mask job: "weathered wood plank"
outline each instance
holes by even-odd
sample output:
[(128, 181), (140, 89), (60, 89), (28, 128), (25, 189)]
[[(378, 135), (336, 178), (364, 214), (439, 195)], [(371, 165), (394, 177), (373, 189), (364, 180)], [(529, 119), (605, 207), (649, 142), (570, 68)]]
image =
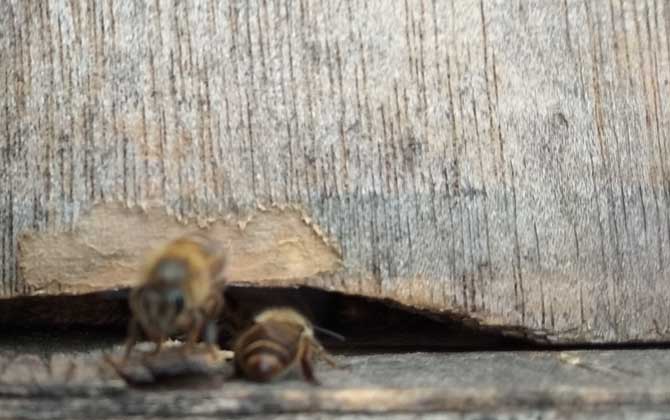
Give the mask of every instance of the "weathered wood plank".
[(617, 418), (656, 418), (670, 407), (670, 358), (667, 351), (635, 350), (636, 351), (454, 353), (448, 354), (412, 353), (397, 355), (373, 355), (337, 356), (339, 363), (347, 365), (346, 371), (319, 366), (319, 375), (325, 386), (315, 387), (291, 380), (269, 385), (258, 385), (232, 380), (208, 389), (181, 389), (139, 390), (127, 387), (96, 367), (96, 353), (73, 356), (54, 355), (44, 358), (23, 355), (14, 359), (3, 353), (0, 377), (0, 418), (83, 418), (95, 414), (95, 418), (154, 417), (204, 418), (245, 414), (259, 416), (297, 414), (315, 414), (332, 416), (424, 414), (432, 413), (473, 416), (496, 416), (511, 413), (526, 416), (542, 414), (539, 418), (576, 418), (608, 414)]
[[(43, 289), (43, 277), (20, 271), (17, 250), (22, 232), (62, 234), (48, 249), (81, 241), (82, 226), (94, 203), (103, 203), (103, 210), (123, 206), (164, 209), (181, 220), (227, 220), (233, 225), (256, 215), (257, 206), (299, 206), (341, 253), (342, 270), (324, 277), (290, 278), (292, 282), (390, 298), (422, 308), (467, 313), (483, 322), (545, 331), (560, 341), (665, 340), (670, 327), (668, 262), (670, 257), (670, 233), (667, 93), (670, 70), (670, 8), (656, 0), (520, 2), (410, 0), (390, 9), (384, 0), (333, 2), (290, 1), (214, 2), (25, 2), (13, 0), (0, 3), (0, 286), (5, 297)], [(68, 272), (52, 273), (54, 285), (70, 291), (82, 284), (113, 289), (128, 279), (102, 276), (106, 284), (96, 284), (95, 267), (116, 262), (107, 254), (77, 265), (78, 280), (69, 283)], [(117, 240), (134, 250), (133, 234)], [(116, 223), (131, 223), (133, 215), (114, 217)], [(37, 247), (34, 256), (59, 257)], [(89, 245), (95, 250), (106, 238), (102, 234)], [(146, 231), (162, 226), (148, 218)], [(63, 259), (76, 263), (77, 253)]]

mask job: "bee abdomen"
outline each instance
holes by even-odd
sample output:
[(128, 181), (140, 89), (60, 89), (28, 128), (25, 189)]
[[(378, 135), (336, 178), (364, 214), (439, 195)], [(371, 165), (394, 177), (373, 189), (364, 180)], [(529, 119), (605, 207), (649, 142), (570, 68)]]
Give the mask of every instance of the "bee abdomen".
[(285, 368), (285, 364), (275, 355), (270, 353), (261, 353), (257, 354), (254, 354), (246, 359), (245, 364), (245, 372), (248, 379), (261, 382), (266, 382), (271, 380), (278, 376)]
[(272, 380), (286, 369), (291, 361), (291, 356), (289, 351), (279, 344), (271, 340), (265, 339), (258, 339), (247, 343), (241, 351), (239, 362), (240, 366), (244, 372), (248, 379), (264, 382)]

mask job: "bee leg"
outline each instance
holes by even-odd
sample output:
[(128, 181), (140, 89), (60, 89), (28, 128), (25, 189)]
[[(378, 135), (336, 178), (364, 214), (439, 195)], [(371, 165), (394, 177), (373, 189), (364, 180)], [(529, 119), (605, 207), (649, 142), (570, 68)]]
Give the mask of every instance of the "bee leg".
[(208, 318), (212, 319), (216, 319), (219, 315), (223, 308), (224, 304), (223, 297), (220, 292), (214, 292), (209, 296), (205, 305), (204, 311)]
[(307, 338), (303, 337), (299, 343), (298, 354), (298, 359), (300, 364), (302, 376), (303, 376), (304, 380), (312, 385), (320, 385), (320, 382), (315, 378), (313, 370), (312, 361), (312, 347), (311, 342)]
[(318, 353), (319, 357), (323, 359), (329, 365), (334, 368), (337, 368), (338, 366), (337, 362), (335, 360), (332, 355), (329, 354), (323, 347), (319, 346)]
[(129, 323), (128, 332), (128, 337), (125, 346), (124, 356), (121, 362), (125, 364), (128, 360), (130, 356), (131, 352), (133, 348), (137, 342), (139, 333), (139, 326), (137, 321), (134, 317)]
[(312, 363), (310, 359), (306, 353), (300, 360), (301, 367), (302, 373), (303, 378), (309, 383), (313, 385), (320, 385), (320, 382), (316, 379), (314, 375)]
[(315, 350), (317, 357), (321, 358), (333, 368), (337, 368), (338, 364), (337, 363), (331, 354), (327, 352), (323, 346), (318, 342), (313, 339), (309, 339), (310, 346)]
[(209, 351), (212, 356), (216, 355), (219, 347), (218, 344), (218, 328), (217, 321), (223, 307), (223, 298), (221, 293), (214, 292), (210, 295), (204, 312), (207, 319), (205, 323), (203, 336)]
[(185, 343), (182, 347), (182, 354), (189, 352), (193, 349), (202, 330), (204, 321), (202, 314), (198, 311), (194, 311), (191, 315), (190, 331), (189, 332)]
[(216, 356), (218, 349), (218, 327), (216, 321), (210, 318), (205, 325), (204, 338), (207, 345), (208, 350), (212, 356)]
[(158, 336), (154, 338), (154, 340), (155, 346), (153, 352), (152, 350), (151, 356), (155, 356), (159, 354), (161, 352), (164, 340), (165, 340), (163, 336)]

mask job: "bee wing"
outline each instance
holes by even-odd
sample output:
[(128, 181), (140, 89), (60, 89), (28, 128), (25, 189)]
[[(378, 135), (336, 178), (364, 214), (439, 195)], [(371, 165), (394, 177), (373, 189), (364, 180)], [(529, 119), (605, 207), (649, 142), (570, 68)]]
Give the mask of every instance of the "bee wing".
[(216, 248), (212, 249), (211, 254), (211, 261), (210, 270), (211, 276), (214, 282), (215, 283), (226, 284), (226, 279), (225, 270), (227, 265), (228, 259), (228, 252), (226, 248), (221, 243), (217, 243)]
[(317, 355), (321, 353), (321, 348), (319, 343), (311, 337), (305, 334), (302, 334), (298, 345), (298, 351), (296, 357), (296, 361), (299, 365), (303, 378), (309, 383), (313, 385), (320, 385), (320, 381), (317, 380), (314, 374), (314, 370), (312, 364), (313, 352), (317, 353)]
[(205, 232), (196, 231), (187, 235), (188, 239), (197, 244), (208, 257), (211, 277), (214, 282), (223, 282), (223, 274), (227, 261), (227, 249), (221, 241), (213, 238)]

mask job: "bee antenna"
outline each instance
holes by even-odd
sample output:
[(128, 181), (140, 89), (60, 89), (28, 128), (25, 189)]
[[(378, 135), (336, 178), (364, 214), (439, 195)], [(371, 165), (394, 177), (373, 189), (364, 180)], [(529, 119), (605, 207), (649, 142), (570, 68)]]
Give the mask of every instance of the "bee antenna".
[(321, 333), (325, 334), (341, 341), (346, 341), (345, 337), (335, 332), (325, 328), (317, 326), (313, 326), (314, 330)]

